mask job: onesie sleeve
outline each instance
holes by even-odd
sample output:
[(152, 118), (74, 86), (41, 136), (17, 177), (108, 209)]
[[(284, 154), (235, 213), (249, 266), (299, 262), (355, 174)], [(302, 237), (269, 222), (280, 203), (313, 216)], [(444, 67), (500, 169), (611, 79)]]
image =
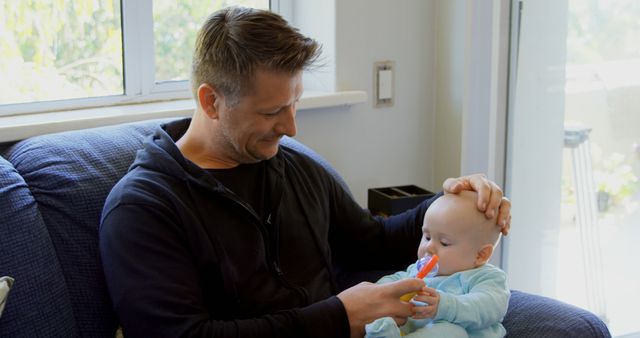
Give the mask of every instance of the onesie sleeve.
[(450, 293), (439, 291), (440, 295), (440, 300), (437, 313), (433, 320), (442, 320), (457, 324), (467, 329), (475, 330), (484, 328), (500, 322), (505, 315), (507, 311), (510, 292), (506, 283), (506, 274), (498, 268), (492, 267), (481, 273), (473, 275), (469, 280), (469, 292), (461, 295), (455, 295)]

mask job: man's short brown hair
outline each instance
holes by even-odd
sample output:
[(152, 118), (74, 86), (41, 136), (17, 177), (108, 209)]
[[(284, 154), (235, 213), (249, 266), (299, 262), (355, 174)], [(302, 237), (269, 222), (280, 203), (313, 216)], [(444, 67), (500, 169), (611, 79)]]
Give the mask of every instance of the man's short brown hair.
[(197, 89), (203, 82), (213, 86), (223, 94), (229, 107), (235, 105), (241, 96), (248, 94), (252, 89), (251, 84), (257, 69), (279, 72), (294, 73), (304, 69), (314, 63), (320, 55), (321, 47), (316, 41), (299, 33), (297, 29), (291, 26), (279, 15), (265, 10), (237, 7), (228, 7), (213, 13), (206, 21), (198, 33), (192, 64), (192, 90), (197, 100)]

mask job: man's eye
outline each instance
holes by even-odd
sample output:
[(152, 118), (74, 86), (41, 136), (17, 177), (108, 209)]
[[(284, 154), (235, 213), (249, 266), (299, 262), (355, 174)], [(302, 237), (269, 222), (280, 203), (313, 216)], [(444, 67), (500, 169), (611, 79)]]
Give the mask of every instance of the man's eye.
[(262, 115), (269, 116), (274, 116), (281, 112), (286, 107), (280, 107), (272, 111), (262, 113), (264, 114)]
[(425, 236), (425, 240), (430, 241), (431, 239), (431, 237), (426, 235)]

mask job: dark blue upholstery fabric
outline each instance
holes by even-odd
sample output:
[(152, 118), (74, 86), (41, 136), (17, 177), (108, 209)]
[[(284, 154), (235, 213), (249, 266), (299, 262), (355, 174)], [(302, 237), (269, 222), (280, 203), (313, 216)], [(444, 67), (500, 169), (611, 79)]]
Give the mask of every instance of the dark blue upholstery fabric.
[(548, 298), (512, 290), (508, 311), (503, 323), (507, 331), (507, 336), (517, 338), (576, 338), (599, 337), (611, 337), (608, 328), (597, 316), (580, 308)]
[(344, 180), (332, 166), (328, 162), (312, 149), (296, 140), (292, 138), (286, 136), (281, 139), (280, 144), (295, 150), (308, 156), (317, 162), (331, 174), (337, 182), (341, 184), (344, 189), (351, 194), (350, 190), (348, 186)]
[(7, 158), (23, 177), (37, 202), (43, 219), (48, 230), (65, 278), (80, 336), (97, 337), (113, 337), (117, 324), (108, 294), (99, 257), (98, 244), (98, 231), (100, 216), (105, 199), (111, 188), (127, 171), (143, 141), (159, 125), (158, 120), (143, 123), (91, 129), (47, 135), (31, 138), (18, 143), (8, 150)]
[(41, 217), (36, 203), (25, 182), (10, 163), (0, 156), (0, 276), (12, 276), (15, 280), (7, 301), (5, 310), (0, 320), (0, 337), (70, 337), (77, 336), (75, 324), (68, 293), (60, 267), (48, 233)]

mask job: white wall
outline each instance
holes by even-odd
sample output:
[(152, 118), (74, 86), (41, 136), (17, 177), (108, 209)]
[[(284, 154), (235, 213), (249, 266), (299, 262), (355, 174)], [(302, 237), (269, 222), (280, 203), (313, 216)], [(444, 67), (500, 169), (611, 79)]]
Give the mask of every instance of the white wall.
[(435, 8), (436, 17), (435, 22), (436, 55), (435, 68), (435, 95), (436, 99), (434, 152), (436, 161), (434, 161), (434, 182), (442, 182), (449, 177), (455, 177), (460, 175), (462, 114), (463, 108), (464, 68), (465, 22), (466, 0), (450, 0), (448, 1), (437, 1)]
[(509, 26), (509, 0), (493, 0), (480, 3), (473, 0), (450, 0), (448, 1), (436, 1), (435, 11), (436, 61), (435, 71), (436, 75), (435, 147), (434, 182), (442, 182), (445, 178), (481, 172), (499, 184), (503, 186), (504, 170), (506, 103)]
[[(302, 32), (320, 40), (324, 44), (327, 67), (313, 75), (316, 81), (306, 86), (316, 90), (367, 90), (370, 102), (347, 107), (298, 112), (299, 131), (298, 139), (312, 147), (329, 160), (344, 177), (359, 202), (365, 206), (367, 189), (373, 187), (408, 184), (415, 184), (438, 192), (444, 179), (473, 171), (492, 172), (491, 178), (501, 183), (503, 172), (496, 169), (496, 150), (489, 147), (498, 143), (503, 147), (504, 129), (491, 128), (496, 110), (505, 111), (505, 106), (497, 107), (493, 96), (499, 89), (491, 76), (499, 65), (506, 64), (506, 58), (493, 57), (499, 45), (492, 46), (491, 40), (499, 29), (506, 30), (491, 22), (500, 10), (506, 11), (508, 0), (494, 0), (488, 5), (477, 5), (471, 0), (409, 0), (392, 3), (386, 0), (325, 0), (321, 2), (310, 0), (297, 0), (293, 2), (294, 23)], [(395, 105), (389, 108), (373, 108), (373, 62), (392, 59), (395, 63)], [(502, 139), (489, 135), (502, 133)], [(480, 130), (477, 121), (485, 122)], [(467, 155), (463, 151), (463, 141), (466, 145)]]
[[(396, 2), (384, 0), (323, 1), (328, 8), (335, 8), (335, 40), (322, 42), (336, 45), (324, 47), (336, 53), (327, 59), (335, 58), (335, 85), (337, 90), (366, 90), (369, 95), (369, 102), (346, 107), (300, 111), (298, 115), (298, 139), (323, 155), (343, 176), (360, 205), (366, 206), (368, 188), (394, 185), (415, 184), (431, 190), (440, 190), (441, 182), (434, 182), (434, 135), (435, 83), (434, 61), (435, 53), (434, 20), (434, 2), (419, 0)], [(395, 62), (395, 102), (393, 107), (373, 108), (373, 63), (381, 60), (391, 60)], [(312, 32), (320, 25), (331, 24), (330, 20), (321, 23), (295, 22), (303, 33)], [(311, 0), (298, 0), (294, 2), (296, 16)], [(306, 15), (308, 21), (315, 16)]]
[[(453, 177), (475, 173), (483, 173), (503, 187), (506, 126), (509, 25), (510, 12), (509, 0), (495, 0), (479, 2), (472, 0), (436, 1), (436, 67), (435, 158), (435, 182), (441, 182), (448, 177)], [(498, 248), (490, 263), (501, 264), (501, 248)]]

